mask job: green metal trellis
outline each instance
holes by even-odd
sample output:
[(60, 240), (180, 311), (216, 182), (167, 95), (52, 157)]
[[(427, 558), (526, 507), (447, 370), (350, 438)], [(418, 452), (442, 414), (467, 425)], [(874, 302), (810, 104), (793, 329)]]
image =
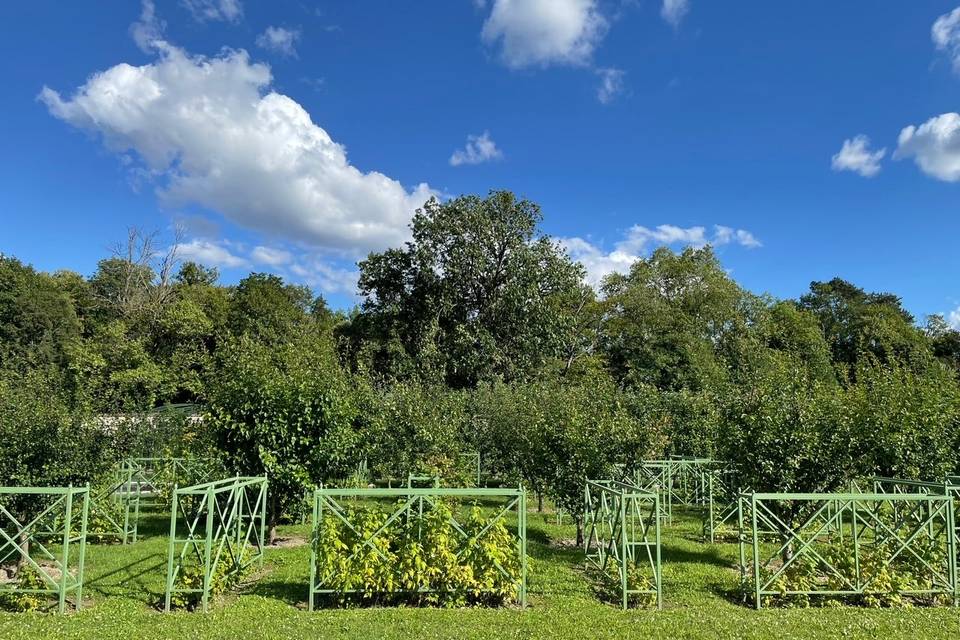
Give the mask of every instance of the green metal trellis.
[(138, 479), (135, 468), (124, 461), (117, 465), (109, 475), (106, 486), (90, 494), (90, 515), (98, 516), (99, 525), (109, 527), (104, 531), (97, 531), (96, 538), (114, 538), (122, 544), (135, 543), (138, 538), (138, 529), (141, 501), (144, 485)]
[[(90, 506), (89, 487), (70, 487), (0, 487), (0, 567), (12, 559), (32, 568), (42, 580), (44, 586), (33, 589), (21, 589), (14, 583), (0, 586), (0, 590), (47, 595), (56, 598), (58, 611), (65, 614), (68, 596), (72, 594), (74, 609), (82, 609), (82, 598), (87, 520)], [(24, 522), (17, 518), (9, 507), (8, 501), (30, 499), (44, 500), (36, 515)], [(79, 546), (76, 555), (72, 555), (74, 545)]]
[(210, 480), (215, 468), (213, 461), (207, 458), (157, 457), (142, 457), (124, 459), (119, 466), (118, 476), (127, 478), (126, 492), (136, 491), (139, 495), (139, 507), (159, 507), (166, 506), (161, 499), (161, 494), (177, 485), (193, 485)]
[[(377, 549), (373, 541), (392, 523), (401, 518), (422, 519), (426, 510), (440, 500), (473, 501), (497, 501), (497, 506), (490, 517), (485, 518), (486, 524), (482, 533), (471, 538), (453, 514), (450, 521), (453, 529), (465, 540), (473, 544), (478, 543), (486, 531), (512, 511), (516, 513), (517, 522), (516, 547), (520, 563), (520, 575), (515, 584), (517, 596), (522, 607), (526, 607), (527, 582), (526, 491), (522, 488), (444, 488), (436, 486), (424, 487), (351, 489), (347, 488), (319, 488), (314, 493), (313, 518), (313, 535), (315, 539), (325, 518), (336, 518), (340, 523), (362, 538), (362, 546)], [(378, 502), (391, 501), (390, 510), (384, 523), (378, 530), (369, 535), (362, 534), (356, 524), (351, 521), (347, 503), (350, 499), (365, 502)], [(316, 597), (323, 594), (344, 593), (343, 590), (329, 588), (317, 571), (318, 558), (316, 546), (312, 544), (309, 598), (309, 610), (314, 610)], [(506, 577), (512, 577), (498, 565), (499, 571)], [(361, 590), (350, 590), (346, 593), (357, 593)]]
[[(614, 480), (587, 480), (585, 490), (585, 531), (584, 548), (588, 564), (605, 574), (613, 568), (619, 578), (622, 608), (627, 609), (632, 595), (647, 595), (654, 597), (658, 608), (662, 607), (661, 544), (660, 535), (661, 518), (660, 497), (658, 493), (644, 490), (630, 484)], [(642, 575), (648, 580), (647, 584), (631, 585), (630, 581)]]
[[(164, 610), (169, 612), (174, 594), (199, 594), (203, 612), (208, 610), (213, 578), (222, 561), (228, 564), (222, 575), (230, 575), (242, 571), (256, 562), (262, 564), (266, 532), (267, 480), (263, 477), (238, 477), (173, 489), (172, 499)], [(178, 585), (178, 578), (192, 561), (202, 568), (202, 585), (198, 588)], [(184, 527), (178, 527), (182, 519)]]
[[(760, 609), (765, 598), (792, 596), (859, 596), (878, 593), (877, 581), (881, 573), (907, 562), (922, 572), (922, 581), (913, 588), (899, 589), (901, 595), (951, 597), (956, 605), (958, 596), (957, 561), (953, 500), (947, 495), (930, 493), (743, 493), (738, 502), (738, 520), (740, 528), (740, 567), (743, 580), (751, 582), (755, 607)], [(789, 583), (790, 568), (806, 562), (818, 576), (806, 582), (809, 588), (798, 588)], [(841, 566), (828, 560), (827, 546), (845, 541), (853, 557)], [(864, 561), (867, 553), (873, 553), (873, 562)]]

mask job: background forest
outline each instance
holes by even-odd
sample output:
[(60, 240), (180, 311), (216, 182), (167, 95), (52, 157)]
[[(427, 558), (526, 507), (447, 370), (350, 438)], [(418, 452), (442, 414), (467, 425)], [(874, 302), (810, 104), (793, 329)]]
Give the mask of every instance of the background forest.
[[(711, 456), (738, 464), (745, 485), (757, 490), (830, 491), (855, 478), (873, 474), (933, 479), (960, 468), (960, 334), (936, 316), (919, 325), (894, 294), (868, 292), (842, 279), (814, 283), (797, 301), (746, 292), (726, 272), (710, 247), (655, 251), (594, 289), (586, 284), (584, 269), (539, 230), (540, 209), (506, 191), (428, 203), (412, 220), (410, 241), (360, 262), (359, 305), (348, 313), (332, 310), (309, 290), (267, 273), (252, 273), (234, 286), (220, 285), (217, 271), (160, 251), (154, 236), (135, 232), (88, 277), (72, 272), (41, 273), (11, 256), (0, 256), (0, 485), (62, 485), (95, 479), (123, 455), (164, 453), (217, 454), (231, 472), (269, 475), (274, 524), (292, 511), (306, 487), (347, 477), (364, 461), (377, 476), (452, 472), (464, 453), (480, 452), (486, 473), (525, 484), (573, 513), (581, 509), (583, 478), (608, 476), (613, 466), (673, 454)], [(107, 420), (103, 416), (164, 415), (156, 408), (179, 403), (197, 404), (205, 420), (167, 428), (164, 420)]]

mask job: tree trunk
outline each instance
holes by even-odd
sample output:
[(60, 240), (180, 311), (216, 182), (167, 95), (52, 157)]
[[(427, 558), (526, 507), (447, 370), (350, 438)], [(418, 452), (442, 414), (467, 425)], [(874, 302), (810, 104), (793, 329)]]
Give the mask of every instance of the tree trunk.
[(575, 517), (576, 527), (576, 545), (581, 548), (584, 544), (584, 523), (582, 514)]
[(27, 563), (26, 557), (28, 557), (30, 550), (30, 542), (28, 534), (25, 532), (21, 532), (18, 536), (17, 543), (22, 552), (17, 556), (17, 561), (15, 565), (14, 576), (16, 576)]
[(543, 513), (544, 509), (544, 501), (542, 492), (537, 492), (537, 513)]
[(280, 516), (279, 509), (279, 505), (276, 493), (271, 495), (271, 502), (268, 526), (268, 545), (274, 545), (277, 538), (277, 524)]

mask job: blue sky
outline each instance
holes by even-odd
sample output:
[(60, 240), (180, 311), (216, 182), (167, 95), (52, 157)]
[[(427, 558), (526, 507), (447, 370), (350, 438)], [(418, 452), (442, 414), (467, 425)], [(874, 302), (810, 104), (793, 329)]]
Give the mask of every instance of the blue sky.
[(705, 0), (446, 0), (433, 2), (192, 0), (57, 2), (37, 0), (0, 7), (0, 35), (9, 52), (0, 62), (5, 87), (0, 126), (0, 249), (44, 269), (69, 268), (88, 274), (130, 225), (159, 230), (169, 245), (175, 224), (184, 227), (181, 255), (219, 266), (225, 283), (254, 270), (272, 271), (311, 286), (338, 306), (351, 305), (356, 258), (402, 241), (411, 211), (425, 198), (508, 188), (543, 205), (545, 231), (559, 238), (596, 278), (661, 245), (712, 242), (734, 278), (753, 291), (795, 298), (812, 281), (842, 276), (865, 288), (896, 292), (918, 317), (943, 312), (960, 324), (960, 217), (956, 201), (960, 167), (960, 13), (957, 2), (709, 2)]

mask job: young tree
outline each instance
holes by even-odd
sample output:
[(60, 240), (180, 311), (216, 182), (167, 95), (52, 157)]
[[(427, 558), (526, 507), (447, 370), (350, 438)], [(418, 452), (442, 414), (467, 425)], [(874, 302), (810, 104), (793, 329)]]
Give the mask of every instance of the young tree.
[(349, 380), (340, 367), (329, 339), (306, 331), (281, 344), (265, 344), (246, 334), (225, 344), (217, 355), (218, 365), (208, 388), (207, 418), (216, 446), (222, 453), (230, 469), (242, 475), (264, 475), (268, 478), (270, 499), (268, 514), (271, 542), (276, 538), (276, 525), (293, 504), (300, 500), (308, 488), (330, 479), (346, 475), (356, 464), (359, 439), (355, 427), (357, 417), (354, 394)]

